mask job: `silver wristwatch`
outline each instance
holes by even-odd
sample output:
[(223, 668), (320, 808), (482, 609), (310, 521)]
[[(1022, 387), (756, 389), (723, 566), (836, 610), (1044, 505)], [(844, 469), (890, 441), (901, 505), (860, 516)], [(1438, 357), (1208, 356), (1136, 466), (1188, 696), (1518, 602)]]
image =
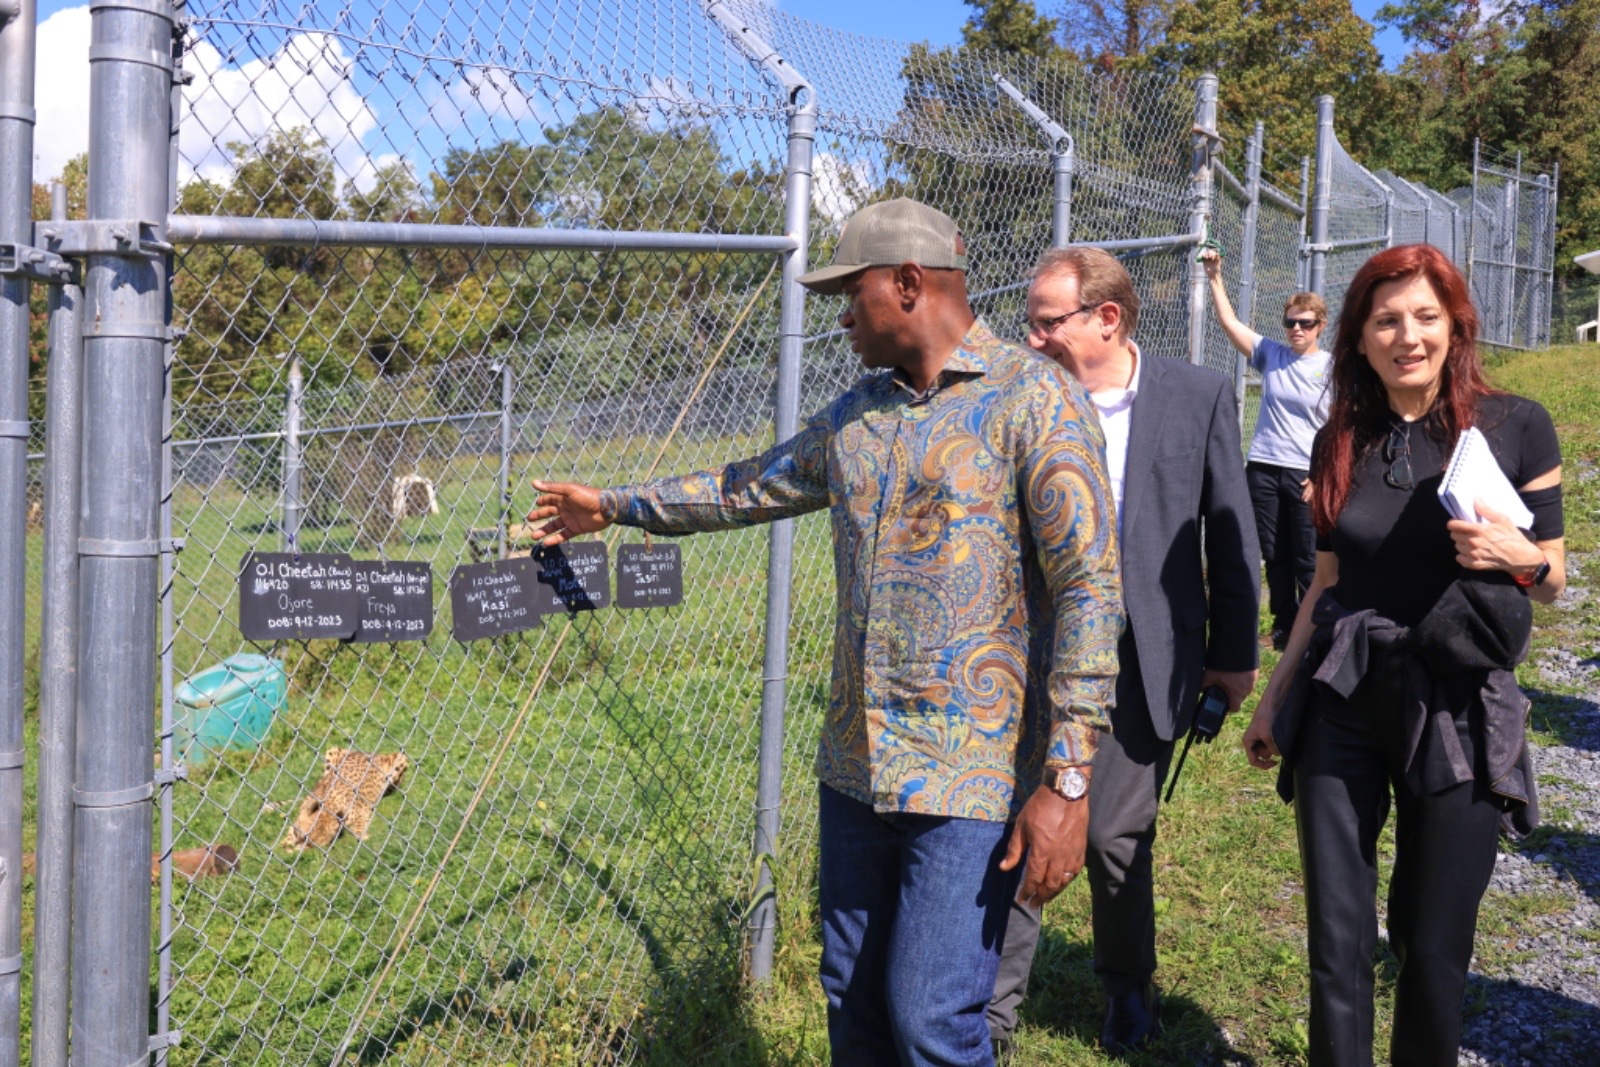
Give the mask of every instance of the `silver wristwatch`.
[(1044, 773), (1043, 785), (1070, 802), (1086, 797), (1089, 787), (1089, 779), (1079, 767), (1069, 767), (1067, 768), (1047, 768)]

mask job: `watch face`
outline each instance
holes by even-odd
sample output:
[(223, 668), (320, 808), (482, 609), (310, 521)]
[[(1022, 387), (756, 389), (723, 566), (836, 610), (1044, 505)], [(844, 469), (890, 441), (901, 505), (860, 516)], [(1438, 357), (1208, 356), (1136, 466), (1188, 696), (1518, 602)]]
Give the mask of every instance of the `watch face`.
[(1088, 781), (1082, 771), (1076, 768), (1070, 768), (1064, 771), (1059, 772), (1054, 784), (1055, 791), (1066, 799), (1073, 800), (1081, 799), (1086, 793), (1088, 788)]

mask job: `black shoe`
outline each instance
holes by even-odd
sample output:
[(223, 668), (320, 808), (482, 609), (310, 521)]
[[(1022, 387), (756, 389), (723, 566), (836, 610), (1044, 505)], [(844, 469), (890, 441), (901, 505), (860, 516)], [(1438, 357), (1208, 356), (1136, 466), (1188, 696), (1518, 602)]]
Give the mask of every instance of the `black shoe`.
[(1109, 1005), (1100, 1042), (1107, 1053), (1118, 1055), (1142, 1048), (1159, 1030), (1159, 1002), (1153, 985), (1147, 984), (1141, 989), (1109, 996)]
[(1285, 629), (1274, 629), (1271, 634), (1271, 643), (1274, 650), (1280, 652), (1284, 650), (1287, 644), (1289, 637), (1289, 630)]

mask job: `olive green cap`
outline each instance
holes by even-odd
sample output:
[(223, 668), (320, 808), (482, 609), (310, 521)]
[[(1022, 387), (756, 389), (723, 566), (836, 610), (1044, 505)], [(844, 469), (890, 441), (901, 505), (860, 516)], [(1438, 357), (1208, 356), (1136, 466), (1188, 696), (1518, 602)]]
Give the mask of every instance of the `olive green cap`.
[(798, 282), (814, 292), (831, 295), (839, 293), (846, 278), (868, 267), (898, 265), (909, 260), (926, 268), (966, 270), (965, 248), (956, 223), (942, 212), (912, 199), (901, 197), (861, 208), (847, 220), (830, 265), (800, 276)]

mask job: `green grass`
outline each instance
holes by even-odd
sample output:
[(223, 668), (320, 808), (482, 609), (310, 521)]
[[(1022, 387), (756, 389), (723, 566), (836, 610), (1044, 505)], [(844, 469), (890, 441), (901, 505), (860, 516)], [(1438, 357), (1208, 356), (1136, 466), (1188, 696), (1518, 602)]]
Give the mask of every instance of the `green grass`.
[[(467, 461), (424, 470), (438, 482), (442, 515), (408, 523), (390, 556), (433, 562), (439, 613), (429, 641), (398, 645), (289, 644), (282, 651), (293, 682), (288, 707), (261, 750), (198, 764), (173, 796), (177, 848), (226, 841), (242, 852), (237, 874), (176, 887), (172, 1016), (185, 1035), (174, 1064), (327, 1064), (354, 1021), (351, 1062), (782, 1065), (827, 1063), (814, 898), (814, 785), (809, 767), (827, 691), (833, 580), (824, 518), (800, 522), (790, 668), (783, 844), (778, 863), (780, 925), (773, 982), (757, 992), (741, 973), (740, 916), (750, 900), (767, 536), (762, 529), (685, 540), (686, 601), (681, 608), (580, 617), (557, 653), (563, 622), (463, 648), (448, 637), (447, 573), (464, 558), (467, 528), (494, 524), (492, 470)], [(1249, 705), (1213, 744), (1193, 750), (1175, 801), (1164, 809), (1156, 853), (1165, 1036), (1134, 1064), (1189, 1064), (1230, 1049), (1264, 1067), (1303, 1062), (1306, 971), (1298, 861), (1290, 812), (1237, 751)], [(271, 494), (182, 494), (175, 503), (176, 532), (188, 540), (175, 586), (174, 673), (180, 680), (243, 647), (233, 622), (235, 567), (249, 549), (276, 549)], [(1101, 1011), (1090, 964), (1087, 887), (1079, 881), (1048, 912), (1014, 1062), (1072, 1067), (1108, 1062), (1095, 1046)], [(1543, 400), (1555, 416), (1567, 456), (1568, 541), (1574, 551), (1593, 552), (1600, 515), (1600, 480), (1577, 473), (1600, 452), (1600, 351), (1564, 350), (1506, 357), (1493, 369), (1497, 383)], [(369, 837), (295, 855), (277, 847), (330, 746), (406, 752), (412, 765), (398, 793), (383, 801)], [(649, 442), (581, 442), (562, 455), (519, 457), (519, 481), (537, 471), (617, 482), (640, 476), (654, 452)], [(1484, 960), (1507, 965), (1518, 950), (1503, 934), (1561, 901), (1490, 896), (1484, 907)], [(1600, 627), (1593, 606), (1539, 610), (1540, 645), (1593, 650)], [(674, 448), (661, 469), (681, 470), (759, 447), (757, 441), (711, 441)], [(1536, 720), (1544, 740), (1560, 737), (1564, 702), (1541, 695)], [(350, 549), (350, 527), (309, 534), (304, 548)], [(439, 885), (402, 945), (401, 935), (436, 876)], [(471, 797), (487, 779), (483, 800), (468, 819)]]

